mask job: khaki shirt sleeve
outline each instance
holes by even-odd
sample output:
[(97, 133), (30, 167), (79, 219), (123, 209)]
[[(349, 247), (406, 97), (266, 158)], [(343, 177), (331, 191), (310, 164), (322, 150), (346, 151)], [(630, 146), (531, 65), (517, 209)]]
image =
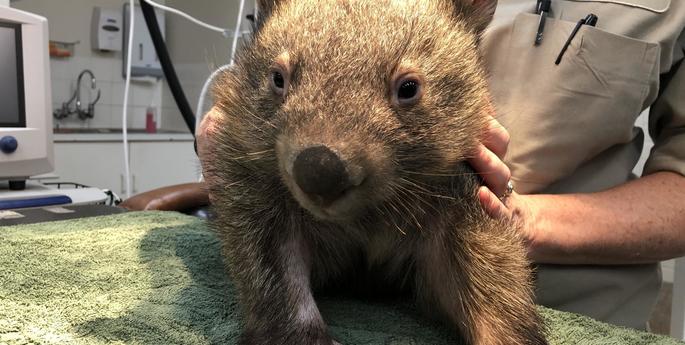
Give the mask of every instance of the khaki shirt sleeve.
[(685, 63), (681, 60), (667, 76), (662, 79), (662, 92), (650, 109), (649, 130), (655, 144), (644, 167), (644, 175), (662, 171), (672, 171), (685, 176)]

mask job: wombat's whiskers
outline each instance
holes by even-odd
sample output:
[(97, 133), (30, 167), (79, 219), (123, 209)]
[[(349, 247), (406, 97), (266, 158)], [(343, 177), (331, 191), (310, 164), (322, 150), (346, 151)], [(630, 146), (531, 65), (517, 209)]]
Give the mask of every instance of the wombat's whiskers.
[(405, 170), (397, 170), (400, 172), (413, 175), (431, 176), (440, 177), (457, 177), (462, 176), (479, 175), (476, 173), (442, 173), (434, 172), (436, 173), (426, 172), (421, 172)]
[[(408, 187), (403, 185), (403, 183), (393, 183), (391, 186), (398, 189), (398, 192), (403, 194), (402, 195), (410, 204), (414, 204), (415, 200), (416, 201), (420, 202), (416, 205), (421, 213), (421, 215), (425, 215), (427, 212), (420, 206), (423, 204), (436, 210), (433, 204), (427, 201), (422, 195), (418, 195), (415, 191)], [(401, 178), (400, 181), (406, 183), (407, 181)]]
[[(414, 209), (410, 205), (412, 204), (406, 202), (411, 200), (409, 200), (398, 193), (402, 190), (397, 189), (392, 192), (395, 196), (394, 200), (398, 201), (398, 206), (405, 210), (404, 214), (408, 214), (412, 219), (414, 224), (419, 231), (423, 230), (421, 223), (417, 218), (414, 213)], [(398, 215), (402, 216), (402, 213), (398, 213)]]
[[(243, 108), (242, 110), (245, 115), (249, 115), (249, 117), (259, 121), (261, 123), (265, 124), (274, 129), (278, 129), (278, 127), (274, 124), (266, 119), (258, 116), (253, 113), (248, 109)], [(266, 133), (266, 131), (257, 123), (251, 123), (252, 126), (262, 132)]]
[(272, 149), (268, 149), (266, 150), (248, 153), (247, 154), (243, 156), (231, 157), (227, 157), (227, 159), (236, 160), (234, 161), (243, 160), (260, 160), (264, 158), (263, 156), (267, 154), (273, 153), (276, 150)]
[[(443, 199), (452, 200), (458, 200), (455, 198), (450, 196), (439, 194), (433, 191), (427, 189), (418, 184), (419, 182), (411, 180), (407, 178), (401, 178), (399, 179), (408, 185), (418, 189), (413, 192), (418, 193), (432, 197)], [(453, 175), (430, 175), (433, 176), (460, 176), (457, 174)]]
[(386, 204), (382, 204), (380, 205), (375, 207), (375, 208), (380, 214), (384, 216), (384, 217), (380, 218), (382, 219), (384, 223), (391, 225), (399, 232), (403, 235), (406, 235), (406, 231), (403, 230), (395, 221), (396, 217), (394, 217), (392, 212), (386, 207)]

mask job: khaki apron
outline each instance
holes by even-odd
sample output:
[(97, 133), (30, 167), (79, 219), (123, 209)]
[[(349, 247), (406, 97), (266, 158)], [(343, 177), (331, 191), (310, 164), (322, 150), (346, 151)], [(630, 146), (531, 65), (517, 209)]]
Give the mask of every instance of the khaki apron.
[[(519, 193), (583, 193), (604, 190), (629, 181), (642, 149), (644, 134), (635, 125), (636, 118), (658, 98), (660, 73), (666, 72), (683, 54), (676, 43), (685, 25), (685, 10), (683, 2), (666, 0), (576, 1), (552, 0), (552, 10), (546, 21), (543, 40), (539, 47), (533, 44), (539, 21), (539, 15), (534, 14), (535, 0), (500, 0), (493, 23), (486, 32), (482, 44), (490, 75), (490, 85), (499, 120), (512, 136), (505, 161), (512, 171), (512, 178)], [(658, 264), (644, 265), (604, 266), (539, 265), (537, 269), (537, 302), (556, 309), (584, 314), (610, 323), (643, 329), (656, 299), (661, 281)], [(554, 62), (578, 20), (590, 13), (596, 14), (599, 19), (596, 27), (582, 26), (557, 66)]]

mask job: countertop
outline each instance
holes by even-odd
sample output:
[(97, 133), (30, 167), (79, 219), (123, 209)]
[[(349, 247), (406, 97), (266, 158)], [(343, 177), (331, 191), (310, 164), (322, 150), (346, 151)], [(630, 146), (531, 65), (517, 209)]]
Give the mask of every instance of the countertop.
[[(60, 128), (54, 130), (53, 140), (58, 143), (61, 142), (121, 142), (123, 139), (121, 129), (111, 129), (107, 128), (97, 129), (71, 128)], [(128, 142), (163, 141), (193, 141), (193, 136), (188, 132), (160, 130), (155, 133), (147, 133), (143, 130), (135, 129), (128, 129)]]

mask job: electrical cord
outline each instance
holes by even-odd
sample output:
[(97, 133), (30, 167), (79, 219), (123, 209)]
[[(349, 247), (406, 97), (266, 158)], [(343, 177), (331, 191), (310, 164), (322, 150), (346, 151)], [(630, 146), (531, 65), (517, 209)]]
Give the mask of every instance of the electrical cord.
[(196, 109), (196, 122), (195, 129), (199, 128), (201, 121), (208, 109), (205, 108), (205, 104), (207, 95), (210, 87), (215, 78), (222, 72), (232, 67), (233, 64), (228, 64), (220, 67), (216, 70), (208, 77), (203, 86), (198, 99), (198, 103)]
[(133, 45), (133, 41), (135, 17), (135, 4), (134, 0), (130, 0), (129, 5), (129, 31), (127, 55), (127, 59), (124, 96), (122, 116), (122, 137), (124, 149), (124, 169), (125, 167), (124, 176), (125, 184), (124, 189), (126, 198), (131, 197), (131, 181), (129, 159), (128, 134), (127, 127), (128, 102), (131, 76), (131, 65)]
[(240, 36), (240, 28), (242, 24), (242, 16), (243, 18), (245, 0), (241, 0), (234, 33), (230, 58), (230, 63), (220, 67), (216, 70), (208, 77), (203, 86), (199, 96), (195, 114), (196, 114), (196, 122), (195, 129), (199, 128), (199, 125), (206, 112), (205, 105), (206, 97), (213, 80), (222, 72), (230, 68), (234, 63), (235, 54), (237, 47), (237, 43)]
[[(211, 75), (203, 87), (198, 104), (197, 110), (203, 110), (205, 97), (207, 93), (212, 80), (222, 71), (229, 66), (233, 64), (238, 39), (239, 39), (245, 0), (241, 0), (235, 30), (221, 28), (201, 21), (180, 10), (159, 4), (151, 0), (141, 0), (141, 6), (151, 35), (156, 39), (152, 39), (159, 57), (161, 61), (165, 58), (167, 63), (161, 63), (167, 77), (167, 81), (171, 84), (176, 80), (176, 86), (180, 87), (167, 52), (163, 44), (163, 40), (159, 32), (159, 28), (153, 15), (147, 16), (145, 12), (150, 12), (154, 13), (151, 8), (146, 8), (146, 4), (153, 7), (179, 15), (201, 26), (214, 31), (219, 32), (226, 37), (232, 32), (233, 36), (230, 64), (222, 67)], [(135, 14), (134, 0), (130, 0), (130, 16), (125, 87), (124, 100), (122, 115), (122, 129), (124, 150), (125, 180), (125, 195), (127, 198), (131, 196), (131, 184), (129, 160), (128, 135), (127, 129), (128, 97), (130, 85), (132, 42), (133, 41)], [(193, 114), (183, 94), (180, 100), (175, 92), (174, 97), (181, 110), (187, 110), (183, 114)], [(197, 126), (204, 112), (198, 112), (195, 118), (195, 126), (186, 119), (187, 124), (191, 128), (194, 136), (194, 130)], [(169, 68), (171, 73), (166, 73)], [(158, 34), (156, 38), (155, 33)]]
[[(222, 28), (203, 22), (180, 10), (167, 6), (159, 4), (151, 0), (142, 0), (151, 6), (179, 15), (201, 26), (214, 31), (219, 32), (226, 36), (231, 33), (233, 33), (233, 39), (229, 65), (222, 66), (209, 77), (203, 86), (196, 109), (196, 115), (195, 128), (198, 128), (199, 123), (205, 111), (204, 106), (205, 101), (208, 90), (211, 83), (221, 71), (225, 70), (228, 66), (233, 65), (236, 50), (241, 31), (242, 19), (244, 11), (245, 0), (241, 0), (237, 17), (235, 30), (233, 30)], [(255, 1), (255, 10), (257, 7)]]
[[(240, 35), (240, 28), (242, 24), (242, 16), (243, 18), (245, 0), (241, 0), (234, 33), (230, 58), (230, 63), (222, 66), (217, 69), (208, 77), (203, 86), (199, 96), (195, 114), (196, 114), (196, 120), (195, 129), (200, 128), (200, 124), (203, 118), (206, 113), (205, 104), (207, 94), (212, 83), (217, 76), (224, 71), (230, 68), (234, 65), (234, 60), (238, 42)], [(203, 175), (201, 171), (198, 180), (203, 181)], [(255, 10), (257, 9), (256, 2), (255, 3)], [(197, 145), (196, 141), (194, 145)]]
[(245, 0), (241, 0), (240, 3), (239, 10), (236, 22), (236, 26), (234, 31), (233, 34), (233, 39), (231, 53), (230, 61), (230, 65), (234, 65), (234, 59), (237, 46), (237, 44), (240, 34), (240, 29), (242, 22), (242, 16), (243, 16)]
[(218, 32), (227, 37), (231, 34), (231, 30), (215, 26), (204, 22), (200, 20), (195, 18), (188, 14), (180, 10), (174, 8), (159, 4), (151, 0), (142, 0), (144, 1), (152, 6), (160, 9), (166, 11), (173, 13), (189, 20), (196, 24), (206, 28), (210, 30)]
[(195, 136), (195, 120), (196, 118), (183, 90), (169, 53), (157, 19), (156, 11), (152, 6), (145, 1), (141, 1), (140, 4), (143, 15), (159, 61), (161, 65), (165, 78), (175, 102), (191, 135)]

